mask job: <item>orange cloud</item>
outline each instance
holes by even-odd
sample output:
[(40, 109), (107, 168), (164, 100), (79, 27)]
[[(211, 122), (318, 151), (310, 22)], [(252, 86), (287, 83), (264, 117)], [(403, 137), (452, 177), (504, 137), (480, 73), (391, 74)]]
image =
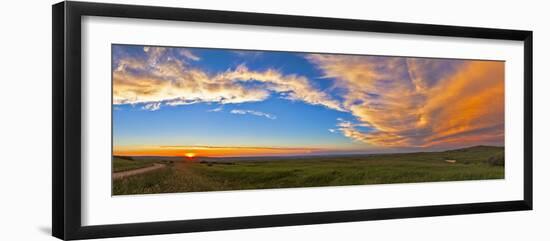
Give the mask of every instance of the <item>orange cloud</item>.
[[(306, 57), (324, 72), (324, 77), (336, 79), (336, 87), (345, 90), (343, 107), (356, 117), (358, 123), (341, 120), (338, 126), (342, 134), (357, 141), (383, 147), (427, 147), (456, 145), (495, 144), (502, 145), (504, 141), (504, 62), (494, 61), (468, 61), (416, 58), (364, 56), (326, 55), (313, 54)], [(368, 131), (360, 130), (359, 126), (368, 127)]]
[(429, 93), (430, 102), (421, 110), (429, 120), (439, 120), (436, 122), (432, 121), (432, 128), (435, 134), (427, 139), (427, 142), (435, 144), (443, 143), (448, 144), (453, 144), (467, 142), (480, 142), (503, 143), (504, 139), (504, 62), (471, 61), (459, 72), (444, 80)]

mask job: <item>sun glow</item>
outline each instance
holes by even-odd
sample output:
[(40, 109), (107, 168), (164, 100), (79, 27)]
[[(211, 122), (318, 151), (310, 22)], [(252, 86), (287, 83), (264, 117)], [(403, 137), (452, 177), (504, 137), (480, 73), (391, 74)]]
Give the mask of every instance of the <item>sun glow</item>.
[(194, 159), (200, 156), (203, 157), (226, 157), (249, 156), (268, 156), (291, 155), (305, 155), (323, 151), (332, 150), (332, 149), (301, 147), (288, 148), (284, 147), (256, 147), (252, 146), (248, 147), (214, 146), (144, 146), (136, 145), (134, 146), (114, 146), (113, 152), (115, 155), (126, 156), (174, 156), (183, 157), (189, 159)]

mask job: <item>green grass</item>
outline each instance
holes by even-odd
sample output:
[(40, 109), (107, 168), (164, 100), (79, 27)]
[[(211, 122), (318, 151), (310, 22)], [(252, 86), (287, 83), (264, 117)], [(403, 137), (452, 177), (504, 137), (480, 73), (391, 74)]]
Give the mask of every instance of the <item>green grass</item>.
[(133, 160), (127, 157), (113, 157), (113, 162), (112, 160), (113, 166), (113, 172), (118, 172), (147, 167), (152, 166), (155, 161), (151, 161)]
[[(475, 147), (466, 149), (442, 152), (374, 155), (370, 156), (325, 157), (311, 158), (303, 158), (260, 161), (236, 161), (231, 165), (216, 163), (176, 163), (163, 169), (120, 180), (114, 180), (113, 195), (131, 194), (212, 191), (278, 188), (306, 187), (402, 183), (470, 180), (500, 179), (504, 178), (504, 166), (490, 165), (487, 160), (493, 155), (504, 152), (502, 147)], [(446, 163), (448, 159), (456, 160), (456, 163)]]

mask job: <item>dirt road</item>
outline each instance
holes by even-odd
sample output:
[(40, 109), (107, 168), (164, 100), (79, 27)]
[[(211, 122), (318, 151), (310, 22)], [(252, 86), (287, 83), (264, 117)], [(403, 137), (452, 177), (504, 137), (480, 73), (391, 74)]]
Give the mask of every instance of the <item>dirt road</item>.
[(154, 163), (153, 166), (142, 168), (131, 170), (113, 173), (112, 176), (113, 179), (120, 179), (131, 176), (148, 172), (159, 169), (163, 168), (167, 165), (164, 164)]

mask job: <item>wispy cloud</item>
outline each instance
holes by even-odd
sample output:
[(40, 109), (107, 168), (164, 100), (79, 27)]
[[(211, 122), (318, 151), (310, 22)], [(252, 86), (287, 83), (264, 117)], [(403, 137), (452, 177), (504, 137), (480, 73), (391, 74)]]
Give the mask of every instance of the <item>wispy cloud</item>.
[(263, 51), (245, 50), (232, 50), (231, 52), (239, 56), (244, 57), (250, 57), (254, 58), (260, 56), (264, 53)]
[(244, 115), (248, 114), (252, 115), (259, 116), (274, 120), (275, 118), (276, 120), (276, 116), (271, 114), (258, 111), (250, 110), (234, 109), (229, 112), (232, 114), (237, 114)]
[(185, 105), (189, 105), (201, 102), (200, 100), (194, 99), (196, 100), (186, 99), (174, 99), (176, 100), (171, 100), (165, 101), (165, 104), (171, 106)]
[[(344, 90), (342, 106), (356, 118), (358, 123), (353, 123), (340, 119), (337, 125), (340, 132), (349, 138), (375, 146), (388, 147), (410, 146), (417, 147), (456, 145), (467, 145), (483, 143), (494, 144), (503, 144), (504, 138), (504, 63), (495, 61), (468, 61), (416, 58), (361, 56), (327, 55), (314, 54), (306, 57), (324, 72), (324, 78), (332, 78), (336, 80), (335, 87)], [(357, 128), (362, 125), (370, 127), (367, 131)]]
[(198, 56), (194, 54), (194, 53), (187, 49), (180, 49), (179, 51), (180, 55), (182, 55), (184, 57), (194, 61), (198, 61), (202, 59)]
[(150, 111), (155, 111), (159, 109), (160, 109), (160, 107), (161, 103), (157, 102), (158, 103), (150, 103), (143, 106), (142, 109)]
[(212, 109), (207, 110), (207, 112), (221, 112), (223, 110), (223, 106), (221, 104), (219, 107)]

